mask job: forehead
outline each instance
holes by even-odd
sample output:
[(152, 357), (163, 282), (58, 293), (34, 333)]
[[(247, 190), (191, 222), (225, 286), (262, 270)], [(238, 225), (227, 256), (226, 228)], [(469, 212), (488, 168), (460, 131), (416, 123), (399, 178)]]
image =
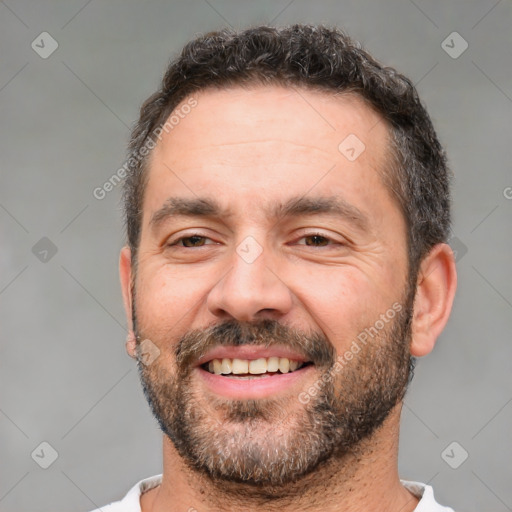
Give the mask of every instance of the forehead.
[[(387, 193), (380, 177), (388, 159), (388, 129), (384, 120), (359, 97), (353, 94), (335, 94), (330, 92), (275, 86), (259, 86), (250, 88), (206, 89), (185, 100), (175, 110), (168, 126), (150, 157), (148, 166), (149, 176), (144, 202), (144, 216), (147, 222), (146, 210), (156, 211), (170, 195), (202, 195), (206, 193), (225, 192), (225, 201), (245, 203), (251, 194), (258, 193), (267, 204), (289, 192), (294, 198), (311, 190), (335, 193), (343, 188), (349, 196), (373, 188), (380, 188), (382, 193)], [(182, 108), (193, 99), (193, 108)]]
[[(385, 149), (388, 130), (385, 120), (367, 104), (364, 99), (354, 93), (338, 93), (294, 87), (274, 86), (253, 86), (249, 88), (233, 87), (225, 89), (210, 88), (199, 92), (181, 102), (169, 117), (168, 130), (162, 133), (161, 142), (153, 153), (156, 157), (166, 145), (172, 144), (179, 146), (184, 143), (190, 149), (204, 145), (205, 140), (212, 146), (218, 146), (268, 141), (272, 139), (299, 145), (309, 142), (308, 147), (330, 152), (338, 150), (338, 145), (346, 135), (352, 133), (372, 145), (365, 158), (378, 158)], [(192, 109), (186, 105), (193, 100), (196, 106)]]

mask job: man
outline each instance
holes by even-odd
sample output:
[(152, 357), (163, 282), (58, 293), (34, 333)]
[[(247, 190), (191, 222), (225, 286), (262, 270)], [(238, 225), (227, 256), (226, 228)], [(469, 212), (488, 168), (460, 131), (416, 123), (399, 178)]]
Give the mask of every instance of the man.
[(128, 353), (137, 360), (144, 392), (163, 432), (164, 473), (137, 483), (121, 502), (101, 508), (105, 511), (239, 511), (274, 510), (411, 512), (452, 510), (436, 503), (431, 486), (399, 479), (397, 464), (400, 411), (416, 358), (430, 353), (447, 321), (456, 289), (455, 257), (446, 242), (450, 224), (449, 177), (446, 160), (431, 123), (410, 81), (390, 68), (381, 66), (340, 31), (320, 27), (298, 25), (282, 29), (259, 27), (237, 33), (226, 30), (197, 38), (169, 65), (160, 90), (145, 102), (131, 138), (129, 168), (124, 190), (128, 243), (120, 255), (120, 276), (129, 326)]

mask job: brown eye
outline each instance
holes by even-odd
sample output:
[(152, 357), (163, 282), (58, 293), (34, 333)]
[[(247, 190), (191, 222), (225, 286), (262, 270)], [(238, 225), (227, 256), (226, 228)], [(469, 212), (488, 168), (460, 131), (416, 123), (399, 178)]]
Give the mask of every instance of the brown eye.
[(181, 238), (178, 242), (183, 242), (183, 246), (186, 247), (196, 247), (204, 245), (204, 243), (205, 237), (194, 235), (195, 236), (185, 237)]
[(200, 235), (191, 235), (189, 236), (185, 236), (178, 239), (173, 242), (168, 244), (169, 247), (175, 246), (187, 248), (201, 247), (205, 245), (211, 245), (204, 242), (210, 238)]
[(311, 243), (307, 243), (304, 245), (312, 246), (310, 245), (317, 246), (327, 246), (330, 241), (331, 240), (321, 235), (309, 235), (304, 237), (305, 241), (310, 240), (313, 242)]

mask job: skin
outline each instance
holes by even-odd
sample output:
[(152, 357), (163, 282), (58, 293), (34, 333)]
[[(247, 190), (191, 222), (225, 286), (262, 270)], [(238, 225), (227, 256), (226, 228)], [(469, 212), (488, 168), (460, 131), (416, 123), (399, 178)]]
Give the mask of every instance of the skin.
[[(187, 332), (230, 319), (244, 321), (268, 317), (307, 331), (311, 329), (324, 333), (339, 355), (345, 352), (357, 335), (402, 297), (407, 281), (406, 221), (379, 174), (387, 162), (387, 128), (381, 117), (353, 95), (335, 96), (329, 93), (268, 86), (248, 89), (208, 90), (194, 95), (199, 104), (158, 143), (151, 156), (148, 186), (145, 193), (136, 282), (138, 323), (144, 334), (156, 343), (164, 357), (171, 357), (173, 343)], [(286, 492), (288, 497), (279, 503), (279, 510), (371, 510), (405, 512), (414, 510), (418, 501), (400, 484), (397, 467), (400, 403), (371, 438), (364, 440), (354, 457), (329, 463)], [(261, 509), (261, 499), (249, 493), (239, 502), (236, 483), (217, 485), (186, 467), (170, 440), (163, 436), (164, 469), (162, 485), (142, 495), (141, 502), (143, 512), (190, 510), (190, 506), (200, 511)], [(453, 253), (447, 244), (437, 244), (422, 262), (417, 283), (412, 328), (411, 355), (418, 357), (430, 353), (448, 318), (457, 285)], [(337, 195), (360, 210), (369, 222), (364, 230), (348, 219), (326, 214), (284, 219), (266, 217), (266, 208), (296, 196), (316, 197)], [(189, 198), (211, 196), (235, 214), (228, 218), (174, 218), (153, 231), (149, 225), (151, 217), (171, 196)], [(133, 329), (131, 283), (133, 272), (129, 247), (123, 247), (120, 257), (120, 276), (129, 327)], [(367, 147), (352, 163), (337, 148), (349, 134), (355, 134)], [(239, 256), (235, 248), (251, 235), (261, 246), (262, 254), (250, 265)], [(167, 247), (179, 237), (196, 233), (207, 238), (197, 247)], [(312, 245), (310, 236), (318, 232), (332, 240), (328, 246)], [(196, 381), (203, 407), (209, 408), (208, 392)], [(134, 334), (127, 342), (128, 353), (135, 358)], [(291, 397), (287, 404), (291, 411), (304, 405)], [(305, 385), (310, 385), (319, 377), (313, 375)], [(264, 510), (275, 510), (269, 503)]]

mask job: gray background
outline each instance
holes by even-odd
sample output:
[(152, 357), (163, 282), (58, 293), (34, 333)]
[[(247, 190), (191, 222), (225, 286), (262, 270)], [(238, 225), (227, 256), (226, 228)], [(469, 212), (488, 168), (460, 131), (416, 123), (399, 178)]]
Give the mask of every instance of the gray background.
[[(511, 461), (512, 457), (512, 384), (511, 377), (512, 281), (510, 272), (512, 203), (512, 146), (510, 142), (512, 105), (511, 0), (435, 1), (250, 1), (192, 0), (187, 2), (70, 0), (66, 1), (0, 1), (0, 104), (2, 124), (0, 206), (0, 351), (0, 511), (85, 511), (119, 498), (138, 480), (161, 472), (161, 436), (144, 400), (133, 361), (124, 353), (125, 323), (117, 271), (118, 254), (123, 242), (119, 187), (99, 201), (91, 193), (121, 167), (130, 124), (136, 119), (141, 102), (156, 88), (168, 61), (192, 36), (229, 25), (239, 28), (260, 23), (324, 22), (342, 27), (380, 59), (399, 69), (416, 82), (449, 155), (456, 178), (454, 184), (454, 223), (452, 244), (458, 249), (459, 286), (453, 314), (433, 353), (420, 361), (404, 408), (400, 458), (401, 477), (432, 483), (439, 501), (465, 511), (512, 511)], [(60, 46), (45, 60), (30, 46), (46, 30)], [(441, 44), (455, 30), (470, 46), (454, 59)], [(46, 471), (37, 464), (51, 462), (51, 449), (37, 447), (45, 440), (58, 452), (58, 457)], [(442, 459), (443, 450), (455, 440), (459, 444), (445, 452), (451, 465), (460, 464), (466, 450), (470, 456), (455, 470)], [(452, 54), (462, 48), (462, 39), (447, 39)], [(51, 240), (58, 252), (54, 254), (43, 236)]]

